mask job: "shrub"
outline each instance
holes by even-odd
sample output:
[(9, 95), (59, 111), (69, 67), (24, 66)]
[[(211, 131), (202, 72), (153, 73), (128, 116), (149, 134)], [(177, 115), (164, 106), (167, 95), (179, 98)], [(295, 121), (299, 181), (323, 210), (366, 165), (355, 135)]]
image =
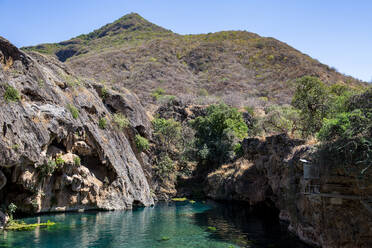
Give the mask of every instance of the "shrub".
[(73, 118), (76, 119), (78, 118), (79, 114), (79, 113), (78, 109), (74, 106), (70, 104), (69, 105), (68, 103), (67, 108), (70, 112)]
[(232, 108), (222, 103), (217, 105), (212, 105), (207, 108), (207, 115), (198, 117), (190, 122), (191, 126), (195, 129), (195, 142), (198, 152), (199, 159), (215, 163), (222, 163), (231, 158), (234, 154), (234, 148), (237, 143), (244, 138), (247, 137), (248, 127), (244, 121), (241, 113), (235, 108)]
[(65, 162), (61, 156), (57, 156), (55, 160), (55, 163), (57, 167), (60, 166), (64, 165), (65, 163)]
[(80, 156), (79, 158), (78, 156), (74, 158), (74, 165), (76, 166), (80, 166), (81, 165), (81, 161)]
[(155, 99), (156, 100), (157, 100), (162, 96), (165, 94), (165, 90), (159, 87), (151, 94)]
[(345, 112), (341, 112), (324, 119), (323, 124), (318, 134), (318, 138), (323, 142), (320, 146), (317, 153), (320, 159), (319, 163), (327, 166), (331, 165), (341, 167), (350, 175), (356, 176), (359, 179), (363, 178), (367, 179), (370, 173), (366, 173), (372, 165), (372, 104), (371, 100), (372, 92), (372, 88), (361, 94), (357, 94), (349, 98), (341, 109), (346, 110)]
[(21, 97), (20, 96), (20, 95), (17, 89), (9, 85), (8, 84), (5, 90), (4, 97), (4, 98), (8, 103), (10, 102), (14, 102), (19, 101)]
[(266, 134), (277, 133), (275, 132), (288, 133), (294, 135), (296, 131), (300, 129), (300, 112), (292, 106), (288, 105), (278, 106), (280, 105), (271, 105), (265, 109), (266, 115), (260, 119), (260, 123), (259, 126), (264, 130)]
[(98, 125), (100, 129), (105, 129), (107, 125), (107, 121), (106, 118), (103, 117), (99, 119), (99, 121)]
[(107, 90), (106, 86), (103, 86), (101, 90), (101, 95), (103, 100), (104, 99), (107, 97), (108, 93), (108, 88)]
[(141, 152), (148, 150), (150, 145), (149, 146), (149, 141), (145, 138), (138, 134), (135, 137), (135, 142), (137, 149)]
[(114, 123), (121, 129), (127, 128), (129, 126), (129, 122), (127, 118), (122, 114), (120, 113), (116, 113), (115, 115), (114, 113), (113, 120), (114, 118)]
[(174, 173), (174, 161), (167, 155), (163, 155), (165, 154), (161, 155), (159, 162), (157, 164), (157, 174), (162, 177), (168, 177), (173, 171)]
[(16, 211), (17, 210), (17, 206), (13, 203), (10, 203), (8, 206), (8, 207), (7, 211), (9, 216), (11, 220), (13, 219), (13, 215)]
[(52, 175), (55, 170), (57, 167), (56, 161), (51, 159), (47, 161), (47, 163), (39, 167), (40, 175), (42, 178), (45, 177)]
[(209, 94), (207, 90), (205, 89), (201, 89), (198, 91), (198, 95), (201, 96), (208, 96)]
[(324, 117), (326, 117), (329, 108), (328, 104), (329, 104), (328, 90), (324, 83), (317, 78), (308, 76), (306, 76), (301, 78), (296, 81), (297, 87), (294, 95), (292, 101), (292, 105), (301, 111), (300, 114), (302, 125), (302, 132), (304, 136), (308, 136), (315, 133), (319, 131), (322, 125), (322, 121)]
[(245, 106), (244, 108), (247, 113), (252, 116), (254, 116), (254, 107), (249, 106)]
[(162, 146), (163, 145), (166, 149), (166, 151), (170, 151), (171, 145), (177, 146), (179, 144), (181, 137), (181, 124), (173, 119), (169, 119), (167, 120), (163, 118), (155, 118), (152, 122), (154, 130), (154, 136), (158, 138)]

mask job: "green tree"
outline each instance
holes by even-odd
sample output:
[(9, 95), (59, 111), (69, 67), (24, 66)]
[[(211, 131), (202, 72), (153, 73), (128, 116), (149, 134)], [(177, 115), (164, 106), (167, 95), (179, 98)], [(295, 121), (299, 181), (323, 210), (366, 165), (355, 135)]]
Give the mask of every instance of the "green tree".
[(168, 152), (171, 148), (172, 145), (176, 147), (178, 146), (181, 138), (181, 124), (173, 119), (155, 118), (152, 122), (154, 130), (154, 136), (159, 139), (161, 145), (165, 146), (165, 151)]
[(317, 78), (309, 76), (305, 76), (297, 80), (297, 87), (294, 96), (292, 100), (292, 105), (297, 108), (301, 111), (300, 115), (302, 124), (302, 132), (305, 137), (314, 134), (319, 131), (322, 126), (322, 121), (326, 116), (329, 110), (329, 95), (328, 97), (329, 91), (325, 84)]
[(236, 108), (232, 108), (222, 103), (217, 105), (212, 105), (207, 108), (207, 115), (198, 117), (190, 122), (191, 126), (195, 129), (195, 144), (198, 150), (198, 155), (199, 159), (206, 162), (210, 162), (220, 164), (230, 159), (234, 156), (234, 149), (238, 143), (240, 141), (247, 136), (248, 128), (244, 121), (241, 113)]
[(268, 134), (279, 132), (284, 133), (289, 133), (294, 136), (300, 128), (301, 124), (300, 123), (300, 112), (292, 106), (288, 105), (278, 106), (280, 105), (271, 105), (265, 109), (266, 115), (262, 118), (261, 118), (259, 123), (262, 129)]

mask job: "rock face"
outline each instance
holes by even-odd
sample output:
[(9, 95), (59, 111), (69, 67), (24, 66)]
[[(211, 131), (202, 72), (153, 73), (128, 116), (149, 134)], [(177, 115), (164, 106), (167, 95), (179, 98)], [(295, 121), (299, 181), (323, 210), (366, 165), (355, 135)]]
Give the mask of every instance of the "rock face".
[(8, 220), (7, 216), (3, 213), (0, 211), (0, 230), (3, 229), (6, 224)]
[[(206, 194), (213, 199), (226, 200), (236, 200), (248, 202), (252, 205), (265, 203), (280, 210), (280, 219), (290, 222), (289, 229), (304, 241), (310, 244), (329, 248), (344, 247), (372, 247), (372, 212), (369, 212), (365, 201), (361, 201), (361, 194), (372, 196), (372, 185), (371, 181), (365, 183), (362, 188), (359, 181), (338, 168), (321, 168), (314, 166), (310, 179), (304, 178), (304, 163), (300, 162), (300, 158), (311, 162), (314, 158), (313, 148), (305, 145), (301, 141), (289, 139), (286, 135), (276, 135), (263, 140), (255, 139), (248, 139), (244, 141), (243, 146), (245, 157), (232, 164), (225, 165), (208, 175), (205, 190)], [(344, 198), (337, 197), (340, 195), (347, 196)]]
[[(148, 183), (138, 158), (138, 153), (132, 143), (134, 135), (138, 133), (144, 136), (150, 135), (148, 118), (137, 97), (125, 89), (106, 90), (103, 97), (100, 88), (92, 82), (75, 77), (66, 67), (59, 62), (36, 53), (25, 54), (0, 36), (0, 186), (0, 202), (4, 207), (13, 201), (21, 211), (28, 212), (60, 211), (82, 209), (128, 209), (135, 205), (151, 205), (153, 202)], [(113, 113), (121, 113), (126, 116), (130, 124), (122, 131), (113, 120)]]

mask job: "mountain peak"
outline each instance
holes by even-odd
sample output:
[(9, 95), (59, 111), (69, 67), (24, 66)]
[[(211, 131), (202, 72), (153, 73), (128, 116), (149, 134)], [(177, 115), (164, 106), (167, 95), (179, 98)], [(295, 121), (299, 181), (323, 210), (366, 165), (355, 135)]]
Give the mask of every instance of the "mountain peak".
[(90, 40), (100, 38), (106, 36), (112, 36), (123, 33), (138, 32), (143, 32), (166, 33), (171, 33), (171, 31), (163, 28), (148, 21), (138, 14), (136, 13), (131, 13), (126, 15), (125, 15), (112, 23), (107, 24), (104, 26), (86, 35), (79, 36), (79, 38), (88, 39)]

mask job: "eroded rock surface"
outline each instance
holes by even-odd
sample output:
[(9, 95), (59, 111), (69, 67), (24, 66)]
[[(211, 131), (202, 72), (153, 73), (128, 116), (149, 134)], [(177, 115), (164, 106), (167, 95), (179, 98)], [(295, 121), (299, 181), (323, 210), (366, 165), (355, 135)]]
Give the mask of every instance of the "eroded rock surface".
[[(151, 205), (153, 202), (148, 183), (140, 163), (136, 156), (136, 148), (131, 143), (132, 136), (140, 132), (144, 134), (149, 133), (149, 121), (137, 97), (125, 89), (110, 90), (105, 97), (107, 104), (97, 92), (94, 82), (77, 78), (62, 64), (55, 60), (36, 53), (25, 54), (5, 40), (0, 39), (1, 60), (0, 75), (0, 202), (5, 207), (11, 202), (15, 203), (20, 211), (29, 212), (61, 211), (83, 209), (127, 209), (135, 205)], [(119, 112), (128, 118), (130, 124), (126, 131), (116, 128), (112, 115)], [(20, 99), (6, 99), (5, 95), (11, 86), (20, 94)], [(99, 125), (100, 120), (105, 120), (105, 125)]]
[[(372, 195), (372, 185), (370, 181), (365, 183), (362, 188), (354, 176), (348, 174), (342, 169), (330, 167), (319, 168), (318, 179), (304, 180), (304, 163), (300, 159), (310, 161), (314, 160), (314, 147), (304, 145), (301, 141), (289, 139), (286, 135), (275, 135), (264, 140), (254, 139), (246, 139), (243, 143), (245, 157), (232, 164), (228, 164), (209, 174), (206, 181), (205, 193), (211, 198), (221, 200), (236, 200), (248, 202), (252, 205), (267, 204), (280, 210), (280, 218), (289, 222), (289, 230), (293, 232), (304, 241), (312, 245), (330, 248), (343, 247), (352, 248), (359, 247), (363, 248), (372, 247), (372, 214), (361, 202), (361, 194)], [(338, 195), (351, 196), (351, 199), (337, 197)], [(311, 185), (312, 189), (305, 189)]]

